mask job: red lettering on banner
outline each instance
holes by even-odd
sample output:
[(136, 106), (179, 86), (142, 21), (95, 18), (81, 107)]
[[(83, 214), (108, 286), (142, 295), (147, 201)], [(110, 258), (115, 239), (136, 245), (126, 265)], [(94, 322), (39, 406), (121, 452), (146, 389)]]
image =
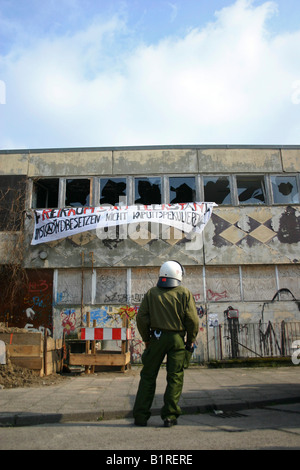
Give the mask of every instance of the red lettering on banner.
[(44, 209), (42, 213), (42, 220), (45, 220), (45, 215), (48, 220), (49, 218), (49, 213), (51, 213), (52, 209), (47, 209), (49, 210)]
[(84, 210), (84, 214), (86, 214), (86, 211), (89, 210), (93, 213), (94, 213), (94, 207), (85, 207)]

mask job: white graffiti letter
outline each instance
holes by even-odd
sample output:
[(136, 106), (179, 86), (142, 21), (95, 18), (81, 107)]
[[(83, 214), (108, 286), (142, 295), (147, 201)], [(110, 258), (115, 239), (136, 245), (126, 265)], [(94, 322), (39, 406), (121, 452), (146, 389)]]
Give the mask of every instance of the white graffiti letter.
[(6, 104), (6, 89), (5, 82), (2, 80), (0, 80), (0, 104)]
[(28, 319), (33, 320), (33, 319), (35, 315), (35, 313), (32, 308), (27, 308), (26, 311), (26, 315)]
[(297, 340), (292, 343), (292, 348), (299, 348), (295, 350), (292, 355), (292, 360), (293, 364), (298, 365), (300, 362), (300, 358), (298, 356), (300, 353), (300, 340)]
[(294, 82), (292, 86), (295, 90), (292, 94), (292, 97), (291, 97), (293, 105), (294, 104), (300, 104), (300, 80), (298, 80)]

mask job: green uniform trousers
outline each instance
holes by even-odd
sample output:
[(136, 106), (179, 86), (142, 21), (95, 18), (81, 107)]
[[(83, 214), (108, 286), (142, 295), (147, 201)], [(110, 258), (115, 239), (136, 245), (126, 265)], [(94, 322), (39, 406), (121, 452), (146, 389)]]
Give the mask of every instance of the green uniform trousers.
[(165, 356), (167, 356), (167, 363), (166, 367), (167, 375), (167, 386), (164, 395), (164, 404), (161, 410), (161, 417), (164, 421), (166, 418), (175, 419), (181, 414), (181, 410), (178, 404), (181, 394), (183, 385), (184, 371), (185, 348), (183, 336), (178, 333), (169, 331), (163, 331), (159, 339), (152, 337), (149, 345), (142, 355), (142, 359), (143, 367), (140, 376), (140, 381), (133, 410), (134, 420), (140, 424), (146, 423), (151, 415), (150, 409), (154, 398), (156, 386), (156, 381), (159, 370)]

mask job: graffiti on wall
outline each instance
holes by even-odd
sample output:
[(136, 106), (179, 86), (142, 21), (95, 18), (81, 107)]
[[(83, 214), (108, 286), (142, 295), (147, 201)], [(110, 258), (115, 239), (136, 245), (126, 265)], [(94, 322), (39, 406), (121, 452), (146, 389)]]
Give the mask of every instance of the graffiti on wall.
[(208, 289), (207, 292), (207, 300), (210, 301), (219, 301), (228, 298), (228, 294), (226, 290), (223, 290), (225, 291), (218, 293), (219, 292), (215, 292), (210, 289)]
[(71, 333), (75, 332), (76, 328), (76, 314), (75, 309), (67, 309), (61, 312), (61, 324), (63, 329), (63, 333), (66, 335), (70, 335)]
[[(46, 331), (51, 336), (53, 329), (52, 302), (53, 276), (53, 271), (45, 269), (43, 270), (28, 270), (26, 278), (21, 287), (16, 294), (15, 305), (12, 310), (1, 297), (0, 302), (0, 321), (4, 321), (13, 326), (27, 329), (31, 331), (44, 333)], [(0, 290), (5, 290), (1, 283)]]
[[(89, 309), (87, 306), (83, 316), (83, 323), (86, 324), (87, 318), (86, 312), (89, 312), (90, 322), (91, 325), (95, 320), (97, 327), (120, 327), (125, 318), (128, 322), (128, 327), (131, 331), (131, 339), (129, 345), (129, 349), (131, 356), (131, 360), (133, 363), (140, 362), (142, 354), (144, 350), (144, 343), (136, 327), (136, 316), (140, 307), (136, 305), (124, 305), (120, 306), (104, 305)], [(75, 309), (63, 309), (60, 313), (59, 321), (61, 330), (67, 335), (71, 335), (73, 333), (77, 333), (77, 329), (80, 325), (80, 319), (81, 315), (80, 308)], [(198, 316), (202, 321), (199, 327), (199, 332), (203, 332), (206, 325), (203, 319), (205, 316), (205, 309), (200, 305), (196, 307)], [(116, 346), (121, 348), (121, 341), (116, 341)], [(196, 340), (195, 349), (199, 346)]]

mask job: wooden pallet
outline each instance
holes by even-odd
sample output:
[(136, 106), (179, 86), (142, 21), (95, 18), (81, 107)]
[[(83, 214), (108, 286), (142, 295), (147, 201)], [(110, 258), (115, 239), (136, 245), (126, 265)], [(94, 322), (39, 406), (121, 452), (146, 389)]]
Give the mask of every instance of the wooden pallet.
[(130, 363), (130, 352), (123, 353), (105, 352), (100, 351), (95, 354), (77, 353), (71, 353), (69, 357), (69, 365), (84, 366), (119, 366), (124, 367)]

